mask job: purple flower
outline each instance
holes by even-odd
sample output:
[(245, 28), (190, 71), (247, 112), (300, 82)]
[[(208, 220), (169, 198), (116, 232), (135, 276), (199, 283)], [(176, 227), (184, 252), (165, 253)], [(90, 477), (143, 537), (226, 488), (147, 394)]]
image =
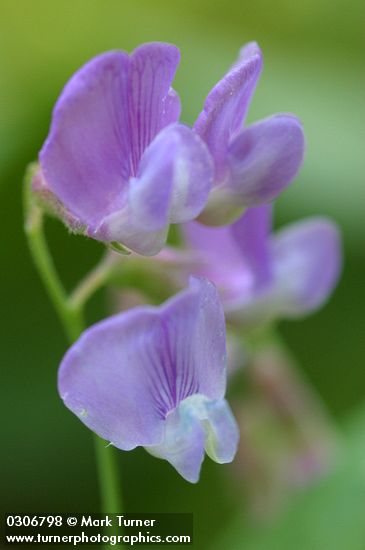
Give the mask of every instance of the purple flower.
[(40, 153), (41, 172), (32, 188), (48, 200), (52, 199), (53, 207), (70, 227), (101, 241), (120, 243), (141, 254), (150, 255), (157, 253), (164, 245), (170, 223), (178, 223), (194, 219), (204, 208), (212, 182), (213, 172), (212, 161), (206, 146), (195, 132), (177, 122), (180, 114), (180, 101), (175, 91), (170, 87), (179, 61), (179, 51), (175, 46), (161, 43), (150, 43), (138, 48), (130, 55), (122, 51), (109, 52), (92, 59), (73, 76), (64, 89), (55, 107), (49, 135)]
[(312, 218), (292, 224), (272, 236), (271, 231), (271, 205), (248, 209), (242, 217), (232, 225), (219, 228), (209, 228), (196, 222), (191, 222), (183, 227), (187, 241), (200, 258), (200, 265), (194, 272), (213, 280), (221, 292), (225, 311), (229, 319), (257, 323), (266, 322), (279, 317), (297, 317), (320, 307), (329, 295), (337, 282), (341, 266), (341, 253), (340, 240), (337, 228), (332, 222), (323, 218)]
[(215, 287), (206, 280), (191, 279), (190, 287), (160, 307), (142, 306), (107, 319), (89, 328), (65, 355), (59, 371), (59, 392), (66, 405), (88, 427), (120, 449), (129, 450), (142, 445), (153, 455), (168, 460), (186, 480), (197, 482), (205, 450), (212, 459), (220, 463), (232, 462), (238, 443), (238, 429), (229, 407), (224, 398), (226, 379), (225, 327), (223, 311)]
[(195, 123), (195, 130), (206, 143), (214, 159), (215, 169), (214, 186), (209, 198), (209, 202), (201, 218), (207, 224), (220, 225), (238, 217), (244, 208), (255, 206), (271, 201), (294, 179), (302, 162), (304, 150), (304, 138), (301, 124), (297, 118), (289, 114), (277, 114), (245, 128), (243, 126), (250, 102), (262, 69), (262, 55), (257, 43), (249, 43), (241, 50), (239, 59), (224, 77), (214, 87), (208, 95), (202, 112)]

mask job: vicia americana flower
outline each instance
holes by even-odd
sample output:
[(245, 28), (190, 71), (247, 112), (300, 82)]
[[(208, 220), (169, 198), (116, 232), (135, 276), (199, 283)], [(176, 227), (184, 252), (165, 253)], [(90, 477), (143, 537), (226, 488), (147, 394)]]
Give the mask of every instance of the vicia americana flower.
[(59, 371), (59, 392), (66, 405), (88, 427), (120, 449), (129, 450), (142, 445), (152, 454), (169, 461), (184, 478), (192, 482), (198, 481), (205, 450), (212, 459), (220, 463), (232, 462), (238, 443), (238, 429), (229, 407), (224, 398), (226, 381), (225, 326), (223, 312), (215, 286), (205, 280), (192, 278), (190, 287), (159, 307), (141, 306), (103, 321), (88, 329), (66, 354)]
[(198, 135), (186, 126), (178, 123), (181, 101), (171, 85), (179, 60), (179, 51), (175, 46), (161, 43), (150, 43), (138, 48), (130, 55), (122, 51), (112, 51), (92, 59), (73, 76), (64, 89), (55, 107), (50, 132), (40, 154), (40, 170), (32, 188), (45, 198), (71, 228), (101, 241), (119, 243), (141, 254), (152, 255), (160, 251), (165, 242), (169, 224), (193, 220), (204, 208), (212, 182), (213, 172), (212, 160), (206, 146)]
[(292, 224), (271, 236), (271, 204), (248, 209), (238, 221), (229, 226), (218, 228), (209, 228), (196, 222), (191, 222), (185, 225), (184, 230), (187, 241), (201, 260), (195, 272), (214, 281), (221, 293), (225, 311), (229, 319), (253, 323), (264, 323), (280, 317), (292, 318), (305, 314), (319, 307), (327, 298), (337, 282), (341, 265), (341, 251), (338, 230), (332, 222), (323, 218), (312, 218)]
[(238, 60), (220, 82), (216, 84), (208, 95), (204, 107), (194, 126), (196, 132), (206, 143), (214, 159), (215, 169), (214, 186), (210, 194), (209, 202), (200, 219), (210, 225), (221, 225), (238, 218), (244, 208), (255, 206), (271, 201), (294, 179), (302, 162), (304, 150), (304, 137), (300, 121), (292, 114), (277, 114), (247, 127), (243, 127), (250, 102), (262, 69), (262, 55), (257, 43), (249, 43), (242, 49)]

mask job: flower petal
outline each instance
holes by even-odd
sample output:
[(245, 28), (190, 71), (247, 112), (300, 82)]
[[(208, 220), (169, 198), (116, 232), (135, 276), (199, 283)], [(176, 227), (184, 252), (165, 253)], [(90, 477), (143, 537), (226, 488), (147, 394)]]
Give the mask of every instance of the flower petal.
[(165, 425), (165, 436), (162, 444), (155, 446), (148, 446), (144, 448), (153, 456), (167, 460), (178, 472), (185, 480), (195, 483), (199, 480), (201, 466), (204, 459), (205, 433), (202, 424), (191, 409), (192, 408), (180, 406), (168, 414)]
[(79, 417), (81, 421), (100, 436), (110, 441), (117, 447), (128, 450), (140, 445), (146, 446), (163, 444), (165, 417), (184, 399), (195, 393), (201, 393), (211, 399), (220, 399), (224, 396), (226, 375), (225, 364), (225, 331), (224, 318), (217, 292), (212, 284), (204, 280), (192, 279), (190, 287), (158, 308), (142, 307), (120, 314), (95, 325), (86, 331), (68, 352), (62, 362), (59, 372), (59, 392), (67, 407)]
[[(173, 400), (175, 406), (187, 397), (195, 393), (201, 393), (211, 399), (221, 399), (225, 394), (226, 371), (225, 324), (223, 311), (218, 293), (214, 285), (207, 280), (192, 277), (190, 281), (190, 289), (171, 299), (161, 308), (161, 315), (163, 322), (166, 345), (174, 359), (174, 369), (165, 372), (170, 380), (170, 386), (173, 390)], [(161, 345), (161, 336), (158, 341)]]
[(270, 240), (272, 212), (272, 206), (270, 204), (246, 210), (239, 220), (230, 226), (230, 230), (232, 237), (236, 242), (241, 254), (254, 277), (254, 285), (257, 289), (268, 284), (271, 280), (272, 275), (270, 247)]
[(257, 290), (269, 284), (272, 277), (270, 238), (272, 210), (271, 204), (249, 209), (232, 225), (221, 227), (208, 227), (196, 222), (191, 222), (184, 225), (183, 230), (187, 242), (194, 250), (198, 252), (201, 264), (195, 272), (214, 281), (220, 289), (224, 303), (239, 299), (240, 301)]
[(162, 43), (149, 43), (141, 46), (132, 52), (129, 80), (129, 103), (133, 176), (137, 173), (140, 160), (145, 150), (162, 128), (177, 121), (180, 115), (180, 101), (178, 95), (170, 88), (180, 59), (179, 49), (174, 45)]
[(294, 179), (302, 162), (304, 153), (304, 137), (302, 127), (298, 119), (291, 115), (282, 114), (270, 117), (255, 124), (243, 130), (229, 146), (228, 162), (231, 174), (227, 188), (232, 194), (232, 202), (235, 206), (239, 200), (243, 206), (255, 206), (272, 200)]
[(186, 126), (175, 124), (168, 127), (159, 134), (147, 149), (142, 157), (138, 177), (131, 180), (128, 187), (128, 203), (123, 209), (108, 216), (93, 235), (102, 240), (121, 242), (140, 254), (151, 255), (158, 253), (165, 243), (169, 223), (178, 223), (193, 219), (201, 212), (207, 201), (213, 175), (213, 169), (210, 156), (204, 144), (196, 134)]
[(130, 203), (139, 225), (144, 228), (150, 230), (159, 229), (168, 222), (175, 223), (181, 223), (195, 218), (205, 206), (211, 186), (213, 175), (213, 169), (210, 155), (201, 139), (187, 126), (176, 124), (168, 127), (162, 131), (146, 151), (141, 161), (138, 179), (131, 189)]
[(156, 43), (140, 46), (131, 56), (121, 51), (110, 52), (96, 57), (79, 70), (67, 84), (55, 107), (50, 133), (40, 153), (40, 160), (44, 177), (49, 188), (72, 214), (93, 231), (104, 217), (122, 208), (126, 200), (126, 184), (131, 176), (136, 176), (139, 162), (144, 150), (162, 128), (178, 119), (180, 111), (180, 103), (177, 95), (170, 87), (179, 59), (178, 49), (172, 45)]
[(146, 370), (146, 353), (145, 348), (149, 341), (149, 336), (155, 329), (157, 317), (154, 309), (145, 307), (129, 311), (103, 321), (88, 329), (70, 349), (65, 356), (60, 367), (58, 381), (59, 392), (65, 404), (86, 426), (117, 447), (127, 451), (141, 444), (148, 445), (163, 441), (164, 418), (157, 408), (149, 385)]
[(337, 282), (341, 268), (341, 247), (338, 229), (331, 221), (325, 219), (313, 218), (292, 225), (279, 232), (275, 237), (272, 244), (273, 264), (275, 284), (272, 292), (273, 296), (272, 300), (277, 304), (280, 314), (290, 317), (300, 315), (318, 308), (328, 297)]
[(232, 233), (232, 226), (216, 227), (208, 227), (197, 222), (191, 222), (183, 225), (183, 230), (186, 242), (196, 253), (199, 263), (192, 268), (194, 274), (205, 277), (213, 281), (217, 286), (222, 296), (223, 302), (234, 300), (238, 297), (245, 295), (252, 286), (254, 281), (247, 264), (240, 250), (240, 239), (235, 239)]
[(40, 153), (40, 160), (44, 176), (50, 189), (73, 215), (83, 223), (90, 225), (97, 223), (100, 217), (121, 206), (122, 202), (121, 191), (129, 176), (130, 152), (130, 136), (128, 116), (128, 84), (129, 56), (123, 52), (109, 52), (93, 59), (80, 69), (71, 79), (64, 89), (55, 107), (49, 135)]
[(215, 160), (216, 174), (216, 180), (224, 179), (226, 170), (226, 155), (228, 146), (231, 139), (238, 132), (242, 126), (248, 109), (249, 103), (262, 69), (262, 54), (256, 43), (249, 43), (241, 50), (240, 57), (223, 79), (216, 84), (207, 97), (204, 107), (195, 124), (195, 130), (207, 144)]
[(89, 232), (89, 236), (98, 240), (106, 242), (116, 242), (139, 254), (147, 256), (152, 256), (159, 253), (162, 249), (167, 239), (169, 227), (167, 223), (162, 229), (153, 231), (136, 226), (135, 221), (131, 216), (131, 210), (126, 206), (120, 210), (111, 214), (104, 218), (100, 226), (93, 231)]
[(205, 449), (209, 457), (216, 462), (222, 464), (232, 462), (237, 450), (239, 438), (239, 429), (231, 410), (226, 400), (207, 400), (205, 404), (205, 414), (201, 419), (206, 427), (206, 434)]
[(204, 449), (214, 462), (227, 463), (232, 461), (236, 453), (239, 439), (239, 432), (237, 424), (227, 403), (224, 399), (218, 400), (207, 399), (204, 395), (197, 394), (183, 400), (178, 407), (167, 416), (164, 442), (159, 446), (146, 447), (146, 450), (155, 456), (168, 460), (183, 477), (189, 481), (194, 483), (198, 481), (201, 467), (204, 457)]

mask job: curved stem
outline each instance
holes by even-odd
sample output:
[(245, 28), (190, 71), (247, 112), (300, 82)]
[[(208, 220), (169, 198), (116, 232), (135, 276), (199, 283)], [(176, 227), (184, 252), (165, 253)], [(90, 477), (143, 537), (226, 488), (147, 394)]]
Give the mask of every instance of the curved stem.
[[(24, 228), (32, 258), (60, 320), (70, 343), (74, 342), (85, 328), (83, 308), (87, 300), (106, 280), (107, 267), (110, 271), (110, 261), (106, 260), (97, 266), (90, 276), (81, 283), (70, 299), (66, 293), (55, 268), (53, 260), (49, 251), (44, 233), (43, 212), (34, 200), (31, 193), (31, 181), (36, 167), (30, 166), (27, 171), (25, 179), (24, 200), (24, 207), (25, 221)], [(95, 435), (95, 446), (100, 488), (102, 508), (103, 512), (122, 513), (122, 505), (118, 477), (115, 448), (106, 445), (104, 441)], [(104, 548), (110, 548), (107, 543)]]
[(69, 297), (69, 303), (72, 308), (77, 310), (82, 309), (88, 300), (96, 291), (104, 286), (110, 279), (114, 271), (114, 267), (120, 263), (120, 256), (113, 255), (107, 251), (103, 258), (96, 266), (77, 286)]
[(69, 306), (67, 296), (56, 270), (51, 256), (49, 252), (43, 229), (43, 213), (40, 207), (36, 204), (32, 198), (30, 188), (30, 180), (32, 176), (33, 170), (29, 169), (26, 177), (24, 195), (24, 203), (25, 221), (24, 228), (32, 258), (51, 301), (62, 323), (65, 332), (68, 338), (72, 342), (77, 338), (83, 329), (83, 322), (81, 310), (74, 309)]

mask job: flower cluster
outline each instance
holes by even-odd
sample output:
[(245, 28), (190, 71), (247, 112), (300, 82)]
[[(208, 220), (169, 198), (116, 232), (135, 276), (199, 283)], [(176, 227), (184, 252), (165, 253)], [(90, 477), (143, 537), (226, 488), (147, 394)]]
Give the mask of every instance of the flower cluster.
[(208, 95), (204, 107), (192, 128), (180, 123), (180, 98), (171, 86), (179, 60), (179, 49), (169, 44), (153, 43), (143, 45), (130, 54), (118, 50), (100, 55), (81, 68), (66, 85), (55, 107), (49, 135), (39, 155), (39, 168), (32, 185), (33, 193), (52, 213), (60, 217), (69, 228), (111, 246), (125, 248), (134, 253), (133, 257), (163, 255), (170, 224), (181, 224), (187, 252), (194, 260), (192, 269), (183, 268), (181, 280), (194, 273), (188, 287), (159, 307), (141, 306), (121, 313), (89, 328), (66, 354), (59, 371), (59, 392), (66, 405), (88, 427), (115, 446), (126, 451), (142, 445), (153, 455), (168, 460), (186, 480), (197, 482), (205, 450), (218, 463), (232, 462), (238, 443), (238, 427), (224, 398), (226, 382), (225, 322), (223, 308), (230, 323), (264, 323), (283, 316), (296, 316), (320, 306), (337, 281), (340, 259), (338, 232), (332, 223), (323, 219), (305, 220), (271, 236), (271, 202), (293, 181), (303, 160), (304, 140), (301, 122), (292, 114), (278, 114), (246, 127), (245, 118), (262, 69), (262, 53), (255, 42), (242, 48), (238, 59)]

